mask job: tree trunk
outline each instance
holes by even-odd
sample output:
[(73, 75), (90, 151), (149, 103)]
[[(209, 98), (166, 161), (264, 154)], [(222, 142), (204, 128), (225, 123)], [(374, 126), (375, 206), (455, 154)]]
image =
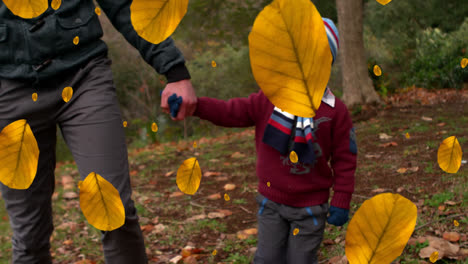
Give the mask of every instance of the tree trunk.
[(380, 102), (380, 98), (374, 89), (372, 82), (368, 74), (367, 65), (364, 48), (363, 33), (363, 0), (336, 0), (336, 4), (338, 16), (339, 33), (340, 39), (339, 53), (341, 57), (341, 61), (343, 88), (343, 100), (348, 107), (352, 107), (361, 104), (376, 103)]

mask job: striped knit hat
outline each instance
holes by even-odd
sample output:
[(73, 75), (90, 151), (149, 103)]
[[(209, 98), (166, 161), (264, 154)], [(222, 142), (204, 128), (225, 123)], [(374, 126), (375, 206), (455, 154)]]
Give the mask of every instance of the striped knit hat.
[(322, 18), (325, 25), (326, 32), (328, 39), (333, 58), (333, 62), (332, 63), (335, 61), (339, 47), (339, 35), (338, 30), (332, 20), (331, 20), (327, 18)]

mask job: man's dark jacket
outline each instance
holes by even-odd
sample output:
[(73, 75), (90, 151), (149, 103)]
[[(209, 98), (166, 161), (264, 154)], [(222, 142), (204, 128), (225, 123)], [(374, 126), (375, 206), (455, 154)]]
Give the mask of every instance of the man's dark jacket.
[[(0, 78), (13, 79), (22, 79), (43, 80), (72, 69), (79, 68), (92, 58), (107, 53), (107, 46), (101, 39), (103, 32), (92, 0), (63, 0), (61, 6), (57, 10), (51, 9), (49, 0), (49, 9), (38, 17), (31, 19), (23, 19), (15, 15), (0, 0)], [(175, 46), (173, 40), (169, 38), (157, 45), (148, 42), (138, 35), (131, 24), (130, 15), (130, 6), (133, 0), (97, 0), (100, 7), (107, 15), (115, 27), (132, 45), (138, 49), (145, 61), (151, 65), (158, 73), (166, 75), (169, 82), (191, 78), (184, 64), (184, 59), (181, 53)], [(73, 44), (73, 40), (76, 36), (80, 37), (78, 45)]]

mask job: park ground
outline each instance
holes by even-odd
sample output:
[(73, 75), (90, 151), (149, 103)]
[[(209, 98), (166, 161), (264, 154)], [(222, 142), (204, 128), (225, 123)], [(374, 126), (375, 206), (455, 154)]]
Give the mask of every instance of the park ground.
[[(190, 140), (152, 145), (129, 149), (130, 172), (133, 189), (133, 195), (140, 218), (150, 263), (169, 263), (181, 258), (180, 263), (249, 263), (256, 246), (256, 218), (257, 206), (254, 198), (256, 193), (254, 129), (232, 130), (212, 138), (199, 137)], [(386, 103), (378, 107), (362, 107), (352, 110), (359, 150), (355, 192), (352, 200), (350, 214), (354, 214), (365, 200), (377, 194), (385, 192), (399, 193), (416, 204), (418, 209), (416, 228), (410, 241), (401, 255), (393, 263), (430, 263), (428, 259), (419, 257), (420, 250), (428, 245), (427, 236), (450, 239), (447, 234), (455, 236), (453, 243), (461, 248), (460, 252), (468, 251), (467, 231), (468, 179), (468, 90), (439, 90), (433, 93), (416, 88), (388, 97)], [(53, 197), (55, 231), (51, 239), (54, 263), (103, 263), (99, 232), (87, 223), (80, 210), (77, 184), (80, 179), (74, 162), (60, 162), (56, 169), (56, 190)], [(440, 169), (437, 162), (437, 150), (441, 141), (450, 136), (457, 136), (464, 154), (462, 166), (457, 174), (447, 174)], [(201, 184), (197, 193), (191, 196), (180, 193), (175, 180), (178, 167), (186, 158), (197, 157), (203, 173)], [(319, 255), (319, 263), (327, 263), (340, 259), (345, 255), (344, 244), (347, 225), (340, 227), (327, 225), (322, 246)], [(11, 232), (4, 206), (0, 199), (0, 263), (8, 263), (11, 256)], [(468, 259), (460, 254), (456, 259), (444, 258), (436, 263), (467, 263)], [(225, 192), (230, 196), (229, 202), (224, 199)], [(459, 226), (454, 226), (454, 220), (458, 220)]]

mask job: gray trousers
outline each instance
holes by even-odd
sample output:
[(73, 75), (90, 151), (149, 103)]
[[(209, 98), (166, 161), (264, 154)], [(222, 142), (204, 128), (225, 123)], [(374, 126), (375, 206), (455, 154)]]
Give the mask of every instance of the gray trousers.
[[(258, 220), (258, 238), (257, 249), (254, 259), (254, 264), (317, 264), (317, 252), (320, 246), (323, 236), (328, 210), (328, 204), (323, 204), (304, 208), (300, 207), (292, 207), (274, 202), (259, 194), (256, 199), (259, 205)], [(294, 236), (294, 231), (297, 227), (298, 233)]]
[[(131, 188), (129, 175), (127, 151), (124, 132), (109, 60), (104, 56), (94, 59), (80, 69), (61, 75), (56, 78), (34, 84), (30, 82), (0, 79), (0, 130), (12, 122), (21, 119), (26, 119), (30, 125), (38, 143), (40, 153), (37, 174), (30, 188), (26, 190), (13, 190), (0, 183), (0, 188), (10, 219), (11, 227), (13, 231), (12, 242), (13, 264), (51, 263), (49, 239), (53, 230), (51, 198), (54, 191), (55, 148), (56, 142), (56, 125), (58, 124), (76, 162), (82, 180), (91, 172), (96, 172), (110, 182), (119, 191), (126, 213), (125, 224), (119, 229), (108, 232), (103, 232), (102, 239), (105, 261), (111, 264), (134, 264), (147, 263), (144, 243), (133, 201), (131, 199)], [(74, 91), (72, 99), (66, 104), (61, 98), (62, 89), (70, 85)], [(30, 97), (34, 92), (38, 92), (38, 99), (35, 103)]]

